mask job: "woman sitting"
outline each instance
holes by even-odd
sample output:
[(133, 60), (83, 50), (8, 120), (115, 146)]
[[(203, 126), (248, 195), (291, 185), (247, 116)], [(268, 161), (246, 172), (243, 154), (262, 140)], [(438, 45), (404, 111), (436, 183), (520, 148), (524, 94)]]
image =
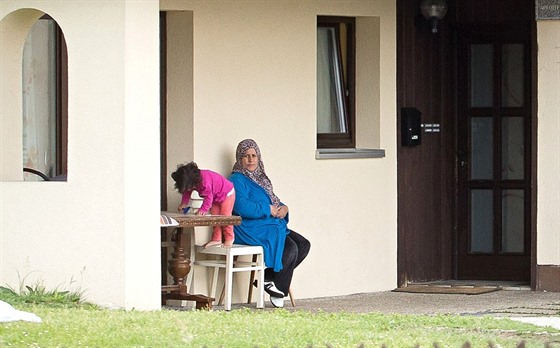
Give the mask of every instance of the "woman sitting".
[(283, 307), (285, 297), (289, 291), (294, 269), (304, 260), (310, 249), (310, 242), (299, 234), (288, 229), (289, 209), (275, 194), (271, 182), (265, 172), (259, 148), (255, 141), (251, 139), (245, 139), (238, 144), (236, 152), (236, 161), (229, 179), (234, 185), (236, 196), (233, 213), (242, 217), (242, 221), (240, 225), (234, 227), (236, 243), (262, 246), (264, 250), (265, 274), (264, 290), (270, 295), (271, 303), (276, 307)]

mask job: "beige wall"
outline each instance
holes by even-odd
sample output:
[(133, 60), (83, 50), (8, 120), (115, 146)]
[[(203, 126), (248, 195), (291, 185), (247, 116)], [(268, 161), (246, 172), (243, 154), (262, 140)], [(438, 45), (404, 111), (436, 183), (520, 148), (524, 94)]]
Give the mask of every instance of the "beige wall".
[[(159, 225), (159, 72), (158, 1), (131, 2), (127, 1), (4, 1), (0, 2), (1, 35), (0, 40), (1, 91), (0, 98), (1, 141), (0, 184), (0, 284), (18, 289), (23, 278), (27, 286), (42, 282), (48, 288), (70, 288), (84, 291), (86, 298), (100, 304), (142, 309), (160, 308)], [(62, 28), (68, 48), (69, 125), (68, 136), (68, 182), (22, 182), (21, 141), (21, 48), (31, 23), (44, 12), (52, 16)]]
[[(193, 158), (193, 99), (193, 13), (188, 11), (169, 12), (166, 16), (167, 28), (167, 62), (166, 66), (167, 74), (167, 98), (166, 102), (167, 116), (167, 140), (169, 149), (167, 155), (167, 172), (171, 173), (176, 169), (178, 164), (184, 163)], [(174, 182), (168, 174), (167, 179), (168, 203), (169, 209), (176, 209), (180, 195), (174, 189)]]
[(560, 39), (560, 20), (543, 20), (537, 22), (538, 40), (538, 190), (537, 223), (537, 265), (560, 265), (560, 157)]
[[(161, 1), (162, 9), (172, 11), (190, 11), (193, 15), (193, 155), (186, 153), (183, 161), (195, 160), (199, 165), (229, 175), (237, 143), (244, 138), (254, 138), (260, 146), (267, 171), (280, 198), (290, 206), (290, 227), (310, 239), (312, 247), (309, 257), (295, 272), (293, 287), (296, 298), (314, 297), (393, 289), (396, 285), (396, 205), (396, 104), (395, 5), (393, 1)], [(375, 62), (368, 74), (377, 78), (380, 89), (362, 85), (358, 93), (370, 93), (377, 110), (364, 124), (377, 140), (370, 143), (386, 150), (386, 157), (379, 159), (354, 159), (316, 160), (316, 15), (364, 16), (361, 25), (380, 29), (379, 37), (371, 37), (378, 45), (361, 54)], [(206, 283), (202, 280), (204, 272), (196, 268), (195, 292), (206, 292)], [(180, 138), (169, 144), (168, 150), (177, 160), (177, 151), (183, 152)], [(169, 191), (170, 208), (174, 209), (179, 200), (177, 193)], [(197, 233), (200, 243), (207, 237), (204, 233)], [(245, 291), (247, 283), (241, 281), (236, 284)], [(237, 290), (237, 300), (247, 293)], [(168, 168), (174, 168), (175, 163), (169, 163)]]

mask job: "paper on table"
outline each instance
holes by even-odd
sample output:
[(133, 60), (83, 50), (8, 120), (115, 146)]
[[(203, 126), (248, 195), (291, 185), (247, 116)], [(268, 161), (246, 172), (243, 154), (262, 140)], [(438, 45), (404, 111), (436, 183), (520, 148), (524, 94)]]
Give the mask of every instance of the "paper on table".
[(162, 214), (161, 216), (160, 214), (160, 225), (163, 227), (172, 226), (176, 226), (180, 224), (177, 221), (171, 217)]

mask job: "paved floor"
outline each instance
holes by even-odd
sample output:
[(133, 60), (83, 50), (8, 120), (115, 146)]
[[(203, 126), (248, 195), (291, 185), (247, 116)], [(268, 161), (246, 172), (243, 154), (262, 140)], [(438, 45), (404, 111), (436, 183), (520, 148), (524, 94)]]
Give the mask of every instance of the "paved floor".
[[(445, 314), (506, 317), (539, 325), (551, 326), (560, 329), (560, 292), (541, 292), (526, 290), (501, 290), (477, 295), (408, 293), (388, 291), (384, 292), (362, 293), (343, 296), (303, 299), (296, 299), (296, 307), (292, 307), (287, 297), (285, 301), (285, 309), (290, 311), (299, 310), (311, 311), (364, 313), (371, 312), (390, 314)], [(270, 302), (267, 295), (265, 295), (265, 310), (273, 310), (274, 308)], [(254, 308), (256, 304), (234, 304), (232, 309), (247, 307)], [(214, 310), (222, 310), (224, 306), (214, 306)]]
[[(295, 307), (291, 307), (289, 300), (285, 300), (285, 308), (290, 310), (297, 309), (313, 311), (320, 310), (330, 312), (340, 311), (353, 312), (371, 312), (409, 314), (456, 314), (461, 315), (524, 316), (560, 316), (560, 293), (546, 292), (538, 292), (525, 290), (515, 291), (502, 290), (478, 295), (406, 293), (400, 292), (384, 292), (366, 293), (343, 296), (309, 299), (298, 299)], [(272, 305), (267, 303), (267, 307)]]

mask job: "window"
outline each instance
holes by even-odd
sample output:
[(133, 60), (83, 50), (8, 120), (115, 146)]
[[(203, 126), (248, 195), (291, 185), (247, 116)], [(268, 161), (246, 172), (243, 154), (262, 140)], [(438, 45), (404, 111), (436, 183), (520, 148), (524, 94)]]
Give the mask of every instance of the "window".
[(354, 148), (356, 143), (355, 134), (355, 27), (355, 18), (349, 17), (319, 16), (317, 20), (317, 148)]
[[(61, 30), (57, 23), (48, 16), (43, 16), (32, 27), (26, 39), (23, 51), (22, 67), (23, 115), (23, 167), (32, 171), (37, 171), (46, 175), (50, 180), (65, 180), (67, 169), (67, 57), (65, 41)], [(24, 181), (32, 181), (43, 180), (38, 176), (25, 172)]]

